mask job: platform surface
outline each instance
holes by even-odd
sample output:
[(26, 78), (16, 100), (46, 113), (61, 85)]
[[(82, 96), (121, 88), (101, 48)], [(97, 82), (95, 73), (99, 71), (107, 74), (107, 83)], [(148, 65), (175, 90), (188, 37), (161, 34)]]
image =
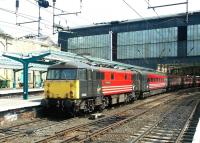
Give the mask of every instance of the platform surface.
[[(4, 89), (0, 90), (0, 95), (5, 95), (12, 94), (16, 94), (23, 93), (23, 89)], [(33, 92), (37, 92), (44, 91), (44, 88), (34, 88), (27, 90), (30, 92), (28, 93)]]
[(200, 143), (200, 118), (199, 121), (197, 125), (195, 134), (194, 135), (192, 143)]
[(28, 98), (30, 99), (26, 100), (25, 99), (24, 101), (22, 96), (14, 98), (4, 99), (0, 99), (0, 112), (4, 112), (12, 110), (21, 109), (21, 108), (34, 107), (39, 106), (42, 98), (43, 98), (42, 94), (41, 96), (32, 96)]

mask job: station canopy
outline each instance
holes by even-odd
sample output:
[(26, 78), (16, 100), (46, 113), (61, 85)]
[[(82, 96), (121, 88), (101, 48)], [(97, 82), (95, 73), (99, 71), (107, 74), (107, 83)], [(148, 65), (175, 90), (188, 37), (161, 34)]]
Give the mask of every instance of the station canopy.
[(30, 60), (29, 69), (31, 70), (46, 71), (49, 65), (55, 64), (61, 62), (68, 62), (73, 61), (86, 63), (86, 64), (94, 66), (113, 68), (120, 69), (140, 70), (144, 70), (153, 71), (152, 69), (136, 66), (122, 63), (114, 61), (107, 60), (93, 57), (86, 55), (88, 56), (83, 55), (79, 55), (74, 53), (51, 50), (47, 50), (49, 51), (40, 51), (28, 53), (12, 53), (8, 52), (0, 53), (0, 64), (1, 68), (10, 69), (21, 69), (23, 68), (23, 64), (17, 60), (14, 60), (7, 57), (14, 57), (20, 60), (20, 59), (24, 60), (40, 56), (40, 55), (47, 54), (47, 56), (42, 57), (37, 60), (32, 62)]

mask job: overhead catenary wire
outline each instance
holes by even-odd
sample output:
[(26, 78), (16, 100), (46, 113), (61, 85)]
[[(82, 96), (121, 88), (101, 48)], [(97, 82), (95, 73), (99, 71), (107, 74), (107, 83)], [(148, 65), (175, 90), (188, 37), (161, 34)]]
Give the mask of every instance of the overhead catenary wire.
[[(147, 1), (148, 0), (143, 0), (147, 3), (148, 7), (152, 7), (150, 3), (149, 4), (149, 0)], [(160, 18), (159, 14), (156, 12), (155, 8), (153, 8), (153, 10), (159, 18)]]
[(128, 3), (124, 0), (122, 0), (131, 10), (135, 12), (138, 16), (144, 20), (147, 20), (138, 12)]
[[(4, 21), (0, 20), (0, 23), (3, 23), (7, 25), (5, 26), (11, 25), (12, 25), (12, 27), (10, 26), (9, 27), (16, 30), (16, 28), (20, 30), (20, 32), (22, 28), (23, 30), (24, 31), (29, 32), (34, 33), (32, 32), (37, 32), (37, 29), (29, 28), (31, 27), (21, 26), (16, 26), (16, 24), (14, 23)], [(43, 32), (48, 35), (51, 33)]]
[(22, 29), (27, 32), (33, 32), (38, 30), (30, 28), (29, 27), (21, 26), (16, 26), (16, 24), (14, 23), (12, 23), (5, 21), (0, 20), (0, 23), (3, 23), (7, 25), (5, 26), (11, 25), (13, 25), (13, 27), (10, 26), (10, 28), (16, 29), (15, 30), (17, 29), (15, 28), (21, 28), (20, 31)]
[[(18, 16), (22, 17), (29, 20), (36, 20), (34, 19), (29, 17), (32, 17), (26, 14), (19, 13)], [(2, 8), (0, 8), (0, 10), (7, 12), (14, 15), (16, 14), (14, 11)], [(40, 23), (44, 25), (49, 29), (51, 29), (52, 26), (46, 23), (42, 22)], [(42, 20), (43, 20), (43, 19), (42, 18)], [(21, 26), (21, 25), (20, 24), (20, 26)]]

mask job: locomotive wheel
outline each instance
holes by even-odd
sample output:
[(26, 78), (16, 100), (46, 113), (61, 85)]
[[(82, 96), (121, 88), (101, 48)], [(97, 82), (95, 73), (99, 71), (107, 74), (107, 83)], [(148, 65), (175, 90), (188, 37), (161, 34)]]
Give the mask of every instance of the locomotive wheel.
[(94, 100), (93, 99), (90, 99), (86, 100), (84, 108), (84, 112), (86, 113), (90, 113), (94, 111), (95, 107)]
[(108, 108), (109, 102), (109, 101), (107, 97), (102, 100), (102, 104), (100, 106), (100, 111), (103, 111), (107, 106)]
[(104, 101), (100, 106), (99, 110), (100, 108), (100, 111), (103, 111), (106, 107)]
[(90, 113), (94, 111), (94, 102), (92, 101), (93, 102), (89, 102), (88, 109), (89, 114)]

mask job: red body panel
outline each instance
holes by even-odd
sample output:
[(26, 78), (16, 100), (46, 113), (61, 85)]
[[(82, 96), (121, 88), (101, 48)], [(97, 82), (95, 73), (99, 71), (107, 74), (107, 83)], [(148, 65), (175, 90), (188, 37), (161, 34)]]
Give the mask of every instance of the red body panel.
[[(99, 71), (104, 73), (104, 80), (102, 80), (102, 91), (103, 95), (108, 96), (115, 94), (129, 93), (133, 91), (133, 82), (132, 78), (133, 74), (131, 71), (123, 71), (107, 69), (99, 69), (101, 70)], [(114, 77), (112, 80), (112, 76)]]

